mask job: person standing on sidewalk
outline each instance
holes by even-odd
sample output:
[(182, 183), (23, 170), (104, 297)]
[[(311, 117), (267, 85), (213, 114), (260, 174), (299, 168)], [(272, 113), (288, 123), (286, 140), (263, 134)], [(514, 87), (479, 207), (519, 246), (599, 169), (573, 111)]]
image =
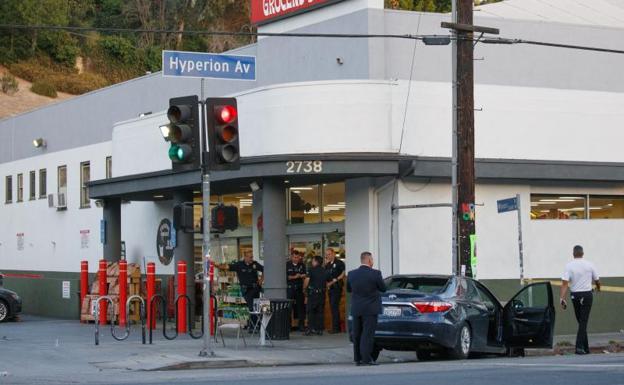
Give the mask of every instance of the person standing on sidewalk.
[(317, 255), (313, 257), (311, 267), (304, 282), (304, 287), (307, 292), (308, 326), (307, 335), (322, 335), (324, 327), (324, 310), (326, 286), (328, 278), (326, 270), (323, 267), (323, 258)]
[(587, 260), (583, 259), (584, 253), (582, 246), (578, 245), (573, 248), (574, 259), (566, 265), (562, 280), (563, 282), (560, 291), (560, 304), (564, 310), (568, 307), (565, 298), (569, 286), (571, 294), (570, 295), (578, 325), (575, 354), (589, 354), (589, 345), (587, 333), (587, 327), (590, 313), (593, 301), (592, 287), (592, 283), (595, 282), (597, 291), (600, 291), (600, 284), (599, 277), (593, 264)]
[(387, 290), (380, 271), (373, 269), (373, 258), (371, 252), (363, 252), (360, 257), (361, 261), (361, 266), (357, 269), (350, 271), (347, 278), (347, 292), (352, 293), (351, 297), (352, 333), (353, 338), (354, 360), (357, 365), (376, 365), (374, 349), (375, 351), (374, 337), (379, 315), (382, 311), (381, 298), (381, 293)]
[(298, 321), (298, 331), (304, 331), (305, 323), (305, 309), (303, 285), (306, 274), (306, 270), (301, 253), (295, 250), (294, 249), (291, 254), (291, 259), (286, 263), (287, 277), (287, 298), (293, 301), (293, 312), (294, 316)]
[[(262, 288), (262, 280), (259, 274), (264, 272), (263, 265), (255, 261), (254, 261), (252, 252), (244, 252), (243, 260), (226, 264), (228, 263), (214, 264), (218, 269), (236, 272), (240, 286), (242, 295), (245, 300), (249, 311), (253, 312), (253, 303), (254, 299), (259, 298)], [(247, 327), (250, 334), (253, 332), (252, 326), (257, 323), (257, 316), (253, 315), (249, 318)]]
[(340, 333), (341, 331), (340, 304), (343, 291), (343, 283), (345, 276), (345, 266), (344, 262), (336, 258), (335, 250), (328, 248), (325, 255), (326, 259), (325, 269), (329, 277), (327, 287), (331, 311), (332, 321), (332, 329), (329, 333)]

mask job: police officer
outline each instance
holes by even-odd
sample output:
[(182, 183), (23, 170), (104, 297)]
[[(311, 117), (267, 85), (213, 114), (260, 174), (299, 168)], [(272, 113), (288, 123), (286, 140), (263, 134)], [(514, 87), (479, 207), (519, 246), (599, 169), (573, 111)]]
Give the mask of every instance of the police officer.
[[(259, 273), (263, 272), (263, 265), (253, 260), (253, 255), (249, 252), (245, 252), (242, 261), (233, 262), (229, 264), (215, 264), (216, 267), (220, 269), (236, 272), (239, 283), (241, 288), (241, 292), (246, 302), (248, 308), (250, 312), (253, 311), (253, 303), (254, 299), (259, 298), (262, 287), (261, 286), (261, 280)], [(252, 331), (251, 325), (256, 323), (256, 317), (252, 315), (250, 318), (250, 322), (248, 325), (250, 334)]]
[(326, 286), (328, 279), (327, 273), (323, 266), (323, 261), (322, 257), (317, 255), (313, 257), (311, 267), (304, 283), (304, 287), (307, 292), (308, 328), (305, 334), (310, 335), (315, 334), (322, 335), (324, 326), (324, 310)]
[(287, 298), (294, 301), (293, 306), (293, 311), (294, 315), (298, 320), (299, 331), (304, 331), (305, 323), (305, 310), (303, 286), (306, 275), (306, 268), (303, 262), (302, 254), (295, 250), (292, 251), (290, 261), (286, 263), (287, 277)]
[(592, 305), (593, 300), (592, 287), (592, 283), (595, 283), (597, 292), (601, 287), (599, 277), (593, 264), (588, 261), (583, 259), (584, 254), (582, 246), (578, 245), (573, 248), (574, 259), (566, 265), (562, 278), (562, 285), (560, 291), (560, 304), (565, 311), (567, 304), (565, 297), (569, 286), (575, 314), (578, 324), (575, 353), (581, 355), (590, 353), (587, 332), (587, 326)]
[(332, 317), (332, 329), (330, 333), (341, 333), (340, 322), (340, 305), (343, 289), (343, 283), (345, 276), (345, 263), (336, 258), (335, 250), (328, 248), (325, 255), (325, 267), (328, 277), (327, 287)]

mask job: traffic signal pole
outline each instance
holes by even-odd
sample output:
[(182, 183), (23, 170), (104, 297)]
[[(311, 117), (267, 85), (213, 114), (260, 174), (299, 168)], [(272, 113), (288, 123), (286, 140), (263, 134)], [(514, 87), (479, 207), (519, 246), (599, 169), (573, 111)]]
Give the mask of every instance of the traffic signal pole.
[(206, 122), (206, 113), (203, 95), (203, 78), (202, 81), (202, 97), (201, 101), (202, 105), (201, 111), (202, 121), (201, 129), (200, 133), (202, 145), (202, 158), (201, 162), (202, 178), (202, 202), (203, 224), (203, 232), (202, 236), (203, 242), (203, 308), (203, 347), (198, 356), (206, 357), (215, 355), (211, 345), (211, 332), (210, 328), (211, 312), (210, 310), (212, 289), (209, 274), (211, 262), (211, 242), (210, 227), (211, 221), (210, 198), (210, 175), (207, 156), (208, 140)]

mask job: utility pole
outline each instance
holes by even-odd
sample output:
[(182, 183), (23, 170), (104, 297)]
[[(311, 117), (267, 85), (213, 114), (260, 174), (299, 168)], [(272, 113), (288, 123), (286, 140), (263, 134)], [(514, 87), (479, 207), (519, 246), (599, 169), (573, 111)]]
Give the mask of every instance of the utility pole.
[(473, 26), (473, 0), (453, 0), (453, 23), (443, 22), (441, 25), (454, 31), (455, 39), (453, 58), (453, 131), (452, 186), (453, 210), (453, 273), (473, 277), (473, 265), (476, 261), (475, 250), (476, 235), (475, 228), (475, 180), (474, 147), (474, 76), (473, 56), (474, 32), (499, 34), (498, 29), (477, 26)]

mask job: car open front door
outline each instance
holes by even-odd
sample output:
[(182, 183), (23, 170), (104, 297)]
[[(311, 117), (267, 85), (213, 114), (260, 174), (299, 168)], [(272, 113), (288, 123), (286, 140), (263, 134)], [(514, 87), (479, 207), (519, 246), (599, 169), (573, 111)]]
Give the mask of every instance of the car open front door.
[(555, 311), (553, 303), (552, 288), (550, 282), (541, 282), (528, 285), (518, 292), (505, 306), (503, 311), (504, 315), (504, 340), (508, 347), (527, 348), (552, 348), (555, 317)]

